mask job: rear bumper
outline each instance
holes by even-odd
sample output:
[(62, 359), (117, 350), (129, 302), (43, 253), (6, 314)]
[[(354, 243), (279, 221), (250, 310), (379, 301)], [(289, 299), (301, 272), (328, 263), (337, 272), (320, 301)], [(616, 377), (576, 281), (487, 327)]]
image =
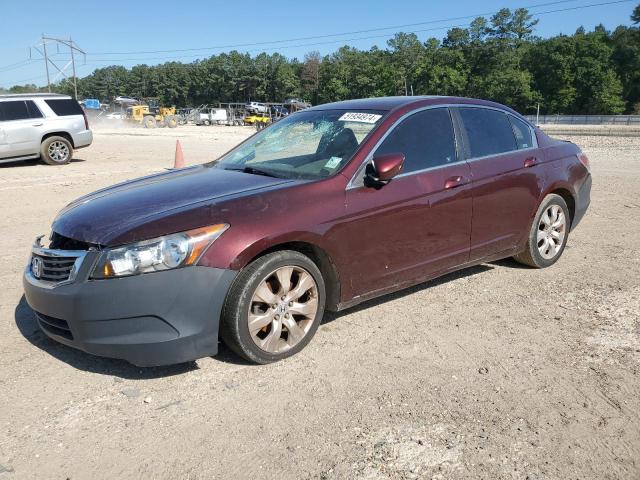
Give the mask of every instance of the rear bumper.
[(78, 149), (90, 146), (92, 144), (93, 136), (92, 132), (89, 128), (88, 130), (83, 130), (83, 131), (72, 134), (74, 145), (74, 149)]
[(59, 342), (92, 354), (126, 360), (138, 366), (153, 366), (179, 363), (217, 354), (218, 345), (218, 331), (221, 309), (229, 287), (235, 276), (235, 271), (196, 266), (117, 279), (99, 280), (86, 280), (79, 276), (76, 282), (49, 288), (39, 285), (27, 267), (23, 281), (26, 300), (36, 314), (40, 328), (46, 335)]
[(592, 179), (591, 174), (587, 174), (586, 178), (578, 190), (576, 196), (575, 211), (571, 226), (572, 230), (577, 226), (584, 216), (590, 204), (590, 196), (592, 184)]

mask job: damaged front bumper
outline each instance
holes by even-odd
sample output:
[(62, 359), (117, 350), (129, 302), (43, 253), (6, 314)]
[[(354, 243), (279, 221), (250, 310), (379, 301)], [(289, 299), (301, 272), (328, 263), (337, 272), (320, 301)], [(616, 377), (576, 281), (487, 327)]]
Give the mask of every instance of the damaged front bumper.
[[(100, 254), (98, 250), (76, 251), (42, 249), (36, 244), (24, 273), (23, 282), (26, 301), (35, 312), (40, 327), (46, 335), (59, 342), (95, 355), (123, 359), (139, 366), (153, 366), (179, 363), (217, 354), (218, 348), (218, 328), (222, 306), (228, 290), (237, 272), (229, 270), (195, 266), (126, 277), (101, 280), (89, 279), (90, 273)], [(72, 262), (73, 266), (66, 277), (68, 267)]]

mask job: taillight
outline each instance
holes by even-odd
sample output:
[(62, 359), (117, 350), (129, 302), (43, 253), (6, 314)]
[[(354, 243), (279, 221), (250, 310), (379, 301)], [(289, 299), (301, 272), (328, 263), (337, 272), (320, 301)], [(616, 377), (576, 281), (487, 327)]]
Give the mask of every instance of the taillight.
[(85, 112), (83, 110), (83, 114), (85, 126), (86, 131), (87, 130), (89, 130), (89, 125), (87, 116)]
[(581, 152), (578, 156), (578, 158), (582, 164), (586, 167), (589, 172), (590, 170), (590, 163), (588, 158), (585, 154)]

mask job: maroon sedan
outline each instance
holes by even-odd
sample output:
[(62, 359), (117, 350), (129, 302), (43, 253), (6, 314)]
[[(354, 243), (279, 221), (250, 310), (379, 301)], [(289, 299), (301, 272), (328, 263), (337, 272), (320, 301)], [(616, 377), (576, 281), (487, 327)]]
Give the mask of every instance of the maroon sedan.
[(122, 358), (141, 366), (177, 363), (217, 354), (219, 338), (242, 357), (257, 363), (273, 362), (297, 353), (311, 340), (326, 310), (336, 311), (468, 266), (508, 257), (537, 268), (550, 266), (560, 258), (571, 230), (579, 223), (590, 202), (591, 179), (588, 160), (575, 144), (551, 139), (513, 110), (491, 102), (453, 97), (391, 97), (326, 104), (299, 112), (259, 132), (215, 162), (153, 175), (92, 193), (68, 205), (55, 219), (47, 247), (37, 240), (24, 276), (25, 298), (36, 313), (40, 327), (50, 338), (93, 354)]

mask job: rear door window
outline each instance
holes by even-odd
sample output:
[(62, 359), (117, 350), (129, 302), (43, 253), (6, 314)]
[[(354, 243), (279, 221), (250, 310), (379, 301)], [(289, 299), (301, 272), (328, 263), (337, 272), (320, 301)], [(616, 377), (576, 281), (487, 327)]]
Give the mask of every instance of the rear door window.
[(470, 158), (475, 158), (503, 153), (516, 150), (517, 148), (514, 133), (510, 122), (506, 114), (498, 111), (484, 108), (476, 108), (462, 107), (458, 109), (464, 127)]
[(533, 146), (532, 134), (531, 129), (528, 124), (517, 118), (509, 115), (509, 119), (511, 123), (516, 140), (517, 147), (520, 149), (532, 148)]
[(24, 100), (18, 101), (12, 101), (0, 102), (0, 120), (7, 121), (29, 119), (30, 115), (27, 109), (27, 106)]
[(30, 116), (30, 118), (41, 118), (44, 116), (43, 115), (37, 106), (34, 101), (29, 100), (25, 102)]
[(53, 110), (56, 115), (61, 116), (82, 115), (83, 111), (78, 102), (72, 99), (48, 99), (50, 100), (45, 100), (46, 104)]
[(456, 161), (455, 136), (449, 110), (445, 108), (436, 108), (422, 111), (411, 115), (394, 128), (376, 151), (376, 155), (392, 153), (401, 153), (405, 154), (404, 173), (406, 173), (448, 164)]

